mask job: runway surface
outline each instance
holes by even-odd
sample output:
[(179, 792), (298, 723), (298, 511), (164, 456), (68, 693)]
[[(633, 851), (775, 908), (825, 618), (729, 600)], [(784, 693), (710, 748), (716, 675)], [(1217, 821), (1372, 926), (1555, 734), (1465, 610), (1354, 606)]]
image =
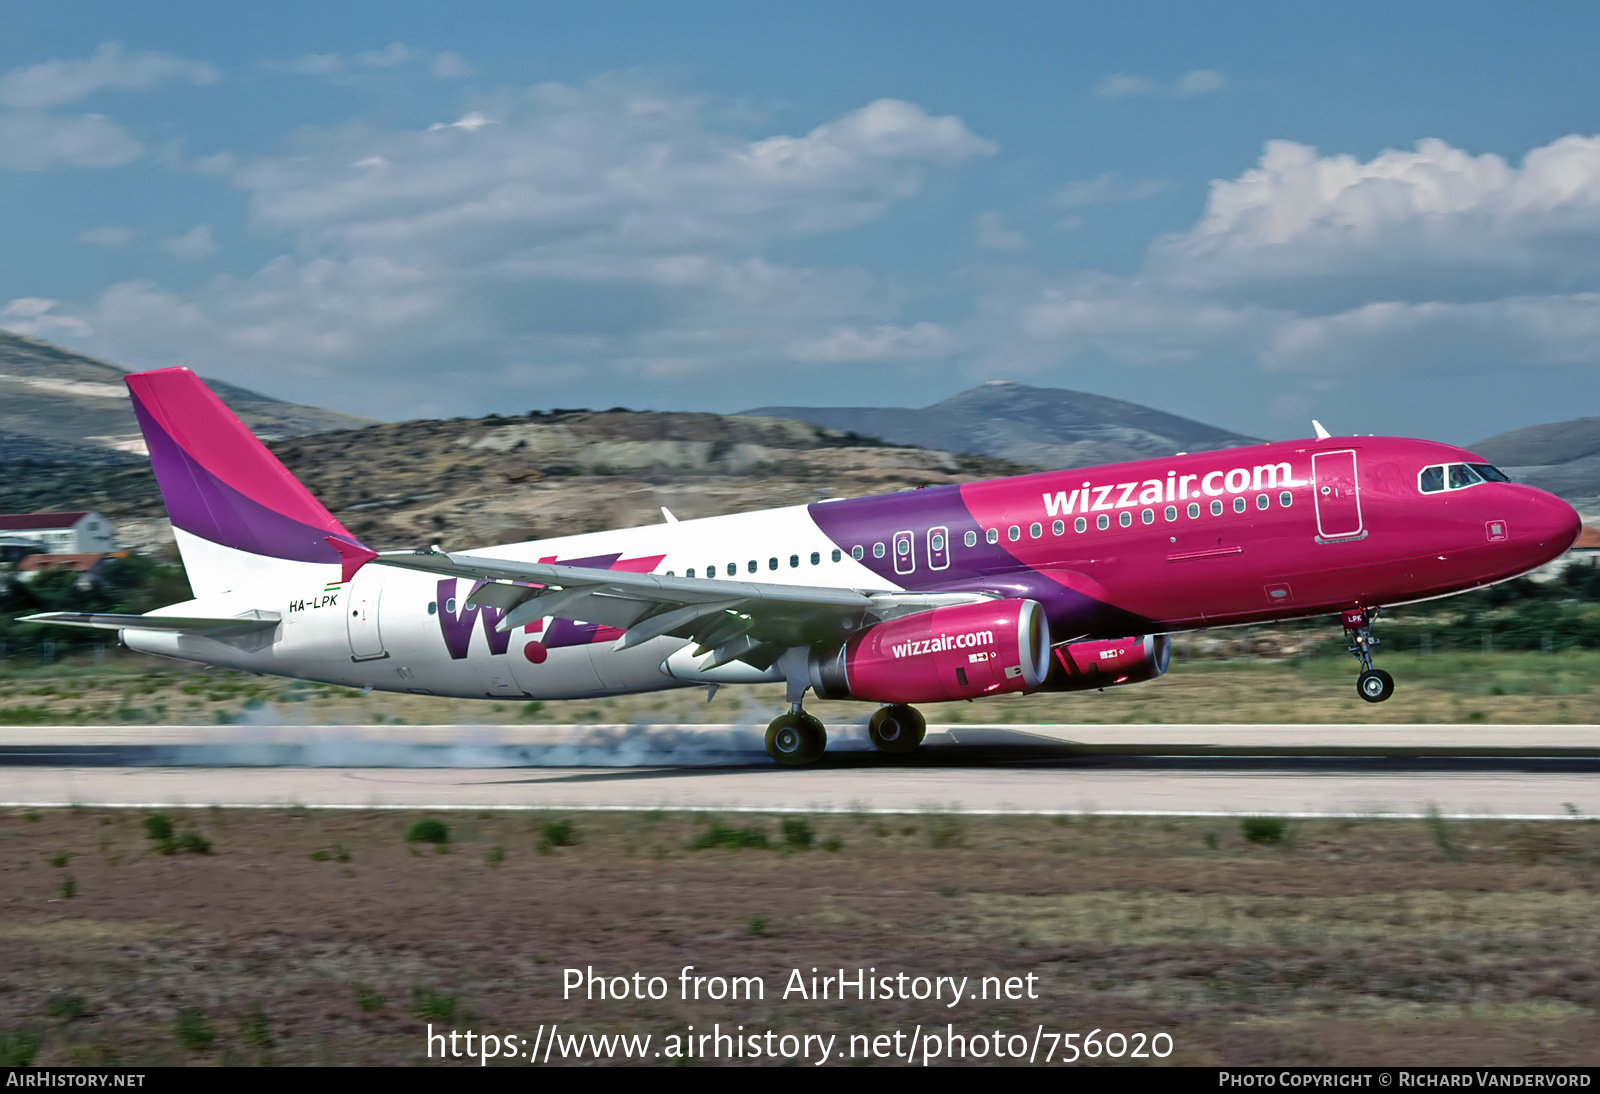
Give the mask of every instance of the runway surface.
[(126, 727), (0, 727), (0, 805), (198, 806), (449, 809), (690, 809), (694, 810), (1169, 814), (1174, 815), (1417, 816), (1434, 809), (1449, 817), (1560, 818), (1600, 816), (1600, 726), (1490, 726), (1477, 725), (931, 726), (924, 747), (907, 760), (880, 756), (854, 727), (834, 731), (823, 763), (808, 769), (780, 769), (764, 754), (760, 726)]

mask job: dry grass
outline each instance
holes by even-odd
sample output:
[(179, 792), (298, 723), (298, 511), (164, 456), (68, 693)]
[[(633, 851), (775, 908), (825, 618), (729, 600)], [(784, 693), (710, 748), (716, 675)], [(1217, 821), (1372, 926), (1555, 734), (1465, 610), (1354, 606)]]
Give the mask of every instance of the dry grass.
[[(213, 840), (212, 855), (163, 855), (149, 844), (140, 813), (82, 809), (0, 814), (0, 1038), (43, 1037), (35, 1063), (403, 1063), (423, 1061), (426, 1024), (531, 1035), (544, 1022), (576, 1032), (669, 1034), (688, 1026), (851, 1034), (954, 1024), (969, 1031), (1168, 1031), (1178, 1047), (1169, 1062), (1221, 1064), (1600, 1064), (1599, 827), (1584, 823), (1302, 821), (1275, 845), (1250, 844), (1235, 824), (1195, 820), (842, 815), (809, 817), (814, 849), (794, 849), (774, 817), (721, 817), (726, 826), (762, 830), (768, 849), (697, 848), (713, 818), (676, 814), (448, 814), (449, 844), (407, 844), (404, 834), (423, 814), (204, 811), (172, 814), (175, 825)], [(1039, 1000), (935, 1003), (779, 999), (791, 968), (1039, 978)], [(663, 975), (673, 986), (664, 1002), (562, 1001), (562, 969), (592, 967), (609, 975)], [(766, 1000), (739, 1004), (677, 1001), (677, 975), (685, 964), (704, 974), (762, 976)], [(552, 846), (548, 827), (565, 819), (571, 843)], [(63, 874), (76, 877), (76, 895), (61, 896)]]
[[(1395, 697), (1380, 705), (1364, 703), (1354, 693), (1355, 664), (1349, 657), (1175, 661), (1168, 675), (1149, 683), (1097, 692), (1014, 696), (980, 702), (926, 705), (929, 723), (1103, 724), (1108, 723), (1288, 723), (1551, 724), (1592, 722), (1600, 693), (1600, 650), (1553, 653), (1390, 655), (1381, 661), (1399, 681)], [(211, 724), (220, 721), (303, 724), (723, 723), (764, 724), (786, 707), (781, 686), (731, 687), (707, 702), (704, 688), (692, 688), (611, 699), (544, 702), (465, 700), (376, 693), (363, 695), (342, 687), (187, 668), (170, 662), (126, 656), (98, 666), (88, 662), (27, 669), (12, 664), (0, 676), (0, 722)], [(807, 705), (829, 725), (865, 723), (872, 704), (814, 702)]]

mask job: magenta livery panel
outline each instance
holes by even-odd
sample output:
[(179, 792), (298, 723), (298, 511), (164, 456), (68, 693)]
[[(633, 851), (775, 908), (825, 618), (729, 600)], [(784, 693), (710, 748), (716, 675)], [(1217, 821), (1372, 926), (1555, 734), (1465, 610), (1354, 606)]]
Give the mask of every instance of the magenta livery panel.
[(376, 553), (351, 535), (194, 375), (179, 368), (126, 378), (196, 599), (140, 616), (46, 612), (38, 621), (116, 629), (130, 648), (252, 671), (372, 688), (467, 697), (565, 699), (697, 685), (783, 683), (788, 707), (767, 728), (767, 751), (783, 765), (811, 764), (824, 754), (827, 731), (802, 705), (807, 693), (877, 704), (865, 727), (875, 747), (891, 755), (916, 750), (926, 723), (913, 704), (1135, 684), (1166, 672), (1172, 632), (1303, 616), (1337, 616), (1358, 662), (1357, 693), (1375, 703), (1392, 694), (1394, 679), (1373, 664), (1373, 621), (1382, 607), (1459, 592), (1522, 574), (1561, 555), (1579, 534), (1578, 515), (1561, 499), (1512, 480), (1467, 450), (1415, 439), (1333, 436), (1239, 448), (690, 520), (474, 550), (414, 549)]
[(173, 368), (129, 375), (126, 381), (165, 504), (174, 527), (214, 543), (253, 554), (294, 561), (339, 563), (341, 556), (329, 537), (354, 545), (359, 542), (318, 502), (242, 423), (189, 369)]

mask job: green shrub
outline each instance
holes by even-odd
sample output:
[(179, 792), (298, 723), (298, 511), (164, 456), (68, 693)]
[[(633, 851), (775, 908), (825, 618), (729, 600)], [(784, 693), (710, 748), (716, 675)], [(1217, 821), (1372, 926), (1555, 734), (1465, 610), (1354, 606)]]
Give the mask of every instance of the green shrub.
[(1241, 831), (1244, 838), (1250, 842), (1260, 844), (1275, 844), (1282, 842), (1287, 830), (1287, 823), (1283, 818), (1271, 817), (1246, 817), (1241, 822)]
[(18, 1031), (11, 1033), (0, 1033), (0, 1067), (29, 1067), (42, 1043), (42, 1035)]
[(703, 833), (690, 844), (691, 849), (709, 849), (719, 847), (733, 849), (751, 848), (758, 849), (767, 849), (770, 845), (767, 833), (758, 828), (750, 828), (736, 829), (727, 827), (714, 820)]
[(86, 1004), (82, 996), (75, 994), (65, 993), (52, 996), (47, 1003), (46, 1012), (49, 1016), (70, 1021), (83, 1015), (87, 1009)]
[(176, 850), (198, 854), (210, 854), (212, 850), (212, 845), (211, 841), (196, 831), (185, 831), (176, 841)]
[(270, 1048), (273, 1043), (267, 1017), (261, 1004), (257, 1003), (254, 1009), (240, 1020), (240, 1028), (245, 1040), (252, 1045), (263, 1048)]
[(935, 816), (930, 823), (929, 830), (930, 846), (935, 849), (945, 849), (960, 846), (964, 840), (963, 826), (958, 818), (946, 815)]
[(423, 818), (413, 823), (408, 830), (405, 838), (408, 843), (427, 842), (441, 847), (449, 843), (449, 827), (443, 822), (434, 818)]
[(413, 1017), (443, 1021), (448, 1020), (456, 1014), (457, 1000), (456, 995), (438, 992), (431, 988), (417, 988), (413, 990), (411, 1012)]
[(180, 1009), (174, 1029), (177, 1040), (185, 1047), (194, 1050), (204, 1049), (214, 1042), (216, 1034), (200, 1007), (186, 1007)]
[(553, 847), (574, 846), (578, 841), (571, 820), (564, 819), (546, 823), (543, 828), (540, 844), (541, 851), (546, 851)]
[(799, 850), (807, 850), (811, 848), (815, 840), (815, 835), (809, 823), (803, 818), (784, 818), (781, 823), (782, 832), (785, 845), (791, 848)]
[(146, 838), (163, 841), (172, 839), (174, 831), (171, 821), (162, 814), (153, 814), (145, 818), (143, 825)]
[(358, 985), (354, 989), (357, 1002), (361, 1010), (365, 1012), (375, 1012), (382, 1008), (386, 1001), (385, 997), (374, 989)]

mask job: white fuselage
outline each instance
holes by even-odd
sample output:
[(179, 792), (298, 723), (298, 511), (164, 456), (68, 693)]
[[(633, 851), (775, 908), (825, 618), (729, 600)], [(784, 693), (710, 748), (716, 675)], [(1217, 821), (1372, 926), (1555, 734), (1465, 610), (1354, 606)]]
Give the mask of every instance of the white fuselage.
[[(696, 668), (692, 642), (664, 636), (620, 652), (612, 650), (618, 631), (551, 617), (503, 633), (494, 628), (500, 613), (468, 605), (475, 583), (370, 563), (342, 584), (339, 565), (281, 561), (223, 547), (176, 530), (191, 575), (209, 575), (209, 586), (194, 588), (195, 599), (150, 614), (230, 616), (253, 610), (280, 615), (276, 629), (235, 639), (129, 629), (121, 633), (129, 649), (256, 672), (373, 689), (445, 696), (544, 699), (581, 698), (710, 683), (749, 683), (783, 679), (776, 668), (763, 671), (737, 661), (705, 672)], [(890, 591), (897, 588), (838, 548), (814, 523), (805, 505), (789, 508), (631, 528), (485, 548), (464, 554), (523, 562), (571, 562), (643, 573), (718, 578), (774, 584)]]

